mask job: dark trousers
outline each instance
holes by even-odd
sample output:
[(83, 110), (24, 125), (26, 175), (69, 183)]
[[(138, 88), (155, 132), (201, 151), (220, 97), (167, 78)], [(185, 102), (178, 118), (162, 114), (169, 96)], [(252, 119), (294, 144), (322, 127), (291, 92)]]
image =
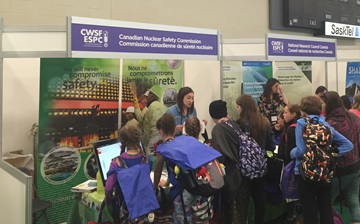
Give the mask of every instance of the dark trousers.
[(318, 224), (319, 222), (318, 220), (320, 216), (320, 224), (333, 224), (333, 217), (332, 210), (331, 197), (332, 189), (331, 184), (318, 183), (318, 182), (305, 181), (301, 176), (297, 176), (299, 193), (300, 195), (300, 199), (302, 211), (303, 212), (304, 224)]
[(264, 222), (265, 209), (264, 194), (264, 177), (260, 178), (251, 180), (251, 185), (250, 187), (251, 191), (251, 195), (253, 199), (254, 203), (255, 213), (255, 224), (263, 224)]

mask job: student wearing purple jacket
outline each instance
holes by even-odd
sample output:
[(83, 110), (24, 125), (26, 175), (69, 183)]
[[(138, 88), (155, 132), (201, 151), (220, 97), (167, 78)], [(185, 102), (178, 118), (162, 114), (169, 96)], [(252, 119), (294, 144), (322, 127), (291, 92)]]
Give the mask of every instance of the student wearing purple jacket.
[[(140, 145), (141, 137), (141, 133), (138, 127), (134, 126), (123, 126), (119, 131), (119, 139), (121, 143), (121, 152), (120, 156), (128, 167), (141, 163), (144, 156)], [(118, 184), (117, 173), (113, 172), (112, 174), (107, 177), (105, 189), (105, 204), (110, 207), (111, 205), (113, 194), (114, 187)], [(118, 157), (111, 162), (109, 171), (119, 166), (119, 162)], [(148, 156), (148, 163), (151, 171), (152, 164), (152, 160)]]

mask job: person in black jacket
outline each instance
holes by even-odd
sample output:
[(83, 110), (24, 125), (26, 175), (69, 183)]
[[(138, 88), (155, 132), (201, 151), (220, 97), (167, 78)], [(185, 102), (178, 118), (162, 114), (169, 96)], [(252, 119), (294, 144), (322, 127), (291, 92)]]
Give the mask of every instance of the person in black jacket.
[[(246, 184), (245, 178), (242, 178), (239, 170), (236, 166), (239, 160), (239, 138), (235, 130), (240, 131), (239, 126), (233, 121), (228, 119), (226, 102), (221, 100), (214, 100), (209, 106), (209, 113), (216, 125), (212, 128), (212, 140), (213, 148), (221, 153), (223, 155), (217, 159), (225, 165), (225, 169), (224, 186), (221, 191), (220, 199), (221, 199), (220, 205), (221, 223), (247, 223), (247, 216), (249, 200), (249, 192), (248, 187)], [(232, 127), (225, 123), (229, 122)]]

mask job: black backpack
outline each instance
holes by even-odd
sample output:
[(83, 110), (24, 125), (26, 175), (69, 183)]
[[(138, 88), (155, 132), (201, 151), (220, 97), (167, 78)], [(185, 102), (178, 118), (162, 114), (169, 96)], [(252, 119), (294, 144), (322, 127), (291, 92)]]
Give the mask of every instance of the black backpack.
[(205, 165), (193, 170), (187, 170), (183, 169), (178, 166), (169, 167), (170, 171), (174, 172), (177, 180), (181, 187), (185, 189), (192, 194), (198, 196), (209, 197), (215, 195), (224, 185), (224, 166), (215, 159)]

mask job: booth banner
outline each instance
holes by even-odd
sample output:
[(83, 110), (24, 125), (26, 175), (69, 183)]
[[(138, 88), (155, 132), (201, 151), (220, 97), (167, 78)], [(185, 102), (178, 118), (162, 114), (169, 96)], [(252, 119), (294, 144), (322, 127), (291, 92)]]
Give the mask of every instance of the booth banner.
[(257, 101), (260, 96), (263, 92), (264, 87), (266, 83), (269, 78), (272, 78), (273, 75), (272, 70), (272, 62), (268, 62), (244, 61), (243, 63), (242, 61), (243, 81), (243, 93), (246, 94), (251, 95), (257, 103)]
[(360, 93), (360, 62), (347, 62), (346, 77), (346, 81), (345, 92), (347, 96), (349, 96), (351, 103), (353, 103), (353, 98), (355, 95)]
[(127, 122), (124, 116), (124, 113), (129, 106), (133, 106), (134, 94), (138, 98), (140, 107), (144, 106), (141, 103), (145, 93), (150, 89), (159, 97), (161, 102), (166, 106), (169, 107), (176, 104), (178, 90), (183, 86), (184, 68), (184, 61), (180, 60), (137, 60), (123, 59), (122, 86), (122, 114), (121, 125), (123, 125)]
[(312, 61), (298, 61), (296, 62), (274, 62), (274, 77), (278, 79), (283, 88), (284, 93), (290, 103), (300, 103), (301, 97), (312, 95)]
[[(219, 53), (218, 44), (219, 40), (217, 30), (213, 30), (181, 27), (150, 24), (133, 23), (109, 20), (104, 20), (76, 17), (71, 17), (69, 26), (71, 30), (71, 38), (68, 43), (71, 44), (71, 50), (74, 56), (81, 52), (96, 52), (120, 54), (125, 55), (129, 53), (133, 54), (140, 54), (143, 59), (147, 55), (167, 55), (167, 59), (171, 55), (180, 55), (209, 56), (216, 60)], [(175, 57), (174, 58), (182, 59), (183, 58)]]
[(242, 62), (240, 61), (224, 61), (223, 64), (222, 90), (222, 96), (223, 100), (227, 102), (228, 115), (232, 117), (231, 118), (235, 120), (238, 118), (238, 114), (236, 105), (236, 99), (241, 95), (242, 91)]
[(271, 34), (267, 34), (266, 48), (267, 56), (267, 60), (309, 60), (309, 59), (325, 61), (336, 61), (336, 40), (332, 39), (319, 38), (311, 37), (303, 37), (283, 35)]
[(71, 216), (75, 195), (70, 192), (71, 188), (87, 180), (96, 178), (97, 166), (93, 153), (92, 142), (117, 137), (118, 122), (120, 59), (77, 59), (64, 58), (60, 59), (40, 59), (40, 99), (38, 140), (38, 146), (36, 155), (37, 159), (37, 185), (40, 198), (50, 200), (53, 204), (48, 211), (48, 216), (53, 224), (63, 222), (74, 223)]

